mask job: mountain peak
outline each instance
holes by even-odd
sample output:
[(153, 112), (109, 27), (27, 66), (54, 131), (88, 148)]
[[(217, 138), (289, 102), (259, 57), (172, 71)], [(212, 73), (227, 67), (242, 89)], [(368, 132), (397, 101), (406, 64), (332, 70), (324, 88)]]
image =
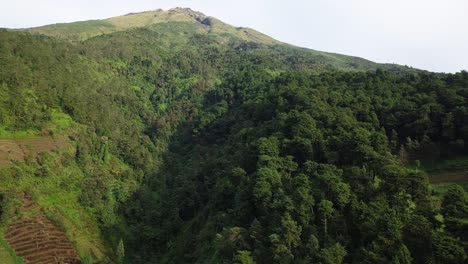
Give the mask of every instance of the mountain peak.
[(179, 7), (166, 10), (158, 9), (154, 10), (132, 13), (120, 16), (99, 20), (93, 20), (69, 23), (62, 23), (27, 29), (24, 30), (34, 33), (42, 34), (62, 39), (74, 41), (81, 41), (101, 35), (143, 27), (151, 27), (157, 24), (175, 22), (192, 23), (200, 27), (201, 32), (233, 36), (241, 40), (265, 44), (278, 44), (279, 42), (261, 33), (251, 29), (243, 27), (236, 28), (221, 21), (215, 18), (189, 8)]
[(192, 10), (191, 8), (185, 7), (178, 7), (170, 9), (169, 8), (168, 12), (178, 12), (183, 13), (196, 17), (207, 17), (206, 15), (198, 11)]
[(159, 9), (152, 10), (148, 11), (136, 12), (132, 12), (124, 15), (124, 17), (127, 16), (138, 16), (148, 14), (153, 14), (156, 16), (164, 14), (171, 15), (178, 14), (182, 14), (187, 15), (193, 17), (203, 17), (203, 18), (207, 17), (206, 15), (198, 11), (192, 10), (191, 8), (183, 7), (175, 7), (177, 8), (172, 8), (167, 10)]

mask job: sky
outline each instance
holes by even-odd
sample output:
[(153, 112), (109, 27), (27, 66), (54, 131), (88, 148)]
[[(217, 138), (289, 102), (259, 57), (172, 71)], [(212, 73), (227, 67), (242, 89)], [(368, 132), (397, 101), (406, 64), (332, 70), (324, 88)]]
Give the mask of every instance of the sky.
[(437, 72), (455, 72), (468, 69), (468, 0), (248, 0), (105, 0), (0, 0), (0, 28), (25, 28), (55, 23), (107, 18), (134, 12), (177, 7), (188, 7), (219, 19), (234, 26), (250, 27), (281, 41), (307, 48), (361, 57), (377, 62), (386, 63), (394, 63)]

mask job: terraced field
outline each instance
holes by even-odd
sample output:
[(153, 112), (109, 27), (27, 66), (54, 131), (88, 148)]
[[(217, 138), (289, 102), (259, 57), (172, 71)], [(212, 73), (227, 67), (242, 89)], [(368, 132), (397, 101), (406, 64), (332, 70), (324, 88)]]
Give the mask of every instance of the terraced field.
[(12, 165), (15, 161), (19, 162), (23, 162), (29, 157), (36, 158), (40, 153), (53, 151), (65, 146), (68, 144), (67, 140), (63, 138), (55, 139), (48, 137), (40, 137), (42, 138), (24, 139), (0, 140), (0, 167), (7, 167)]
[(21, 211), (25, 216), (11, 223), (8, 227), (4, 237), (11, 247), (15, 251), (17, 255), (23, 258), (25, 263), (43, 264), (56, 263), (62, 263), (75, 264), (80, 263), (80, 259), (76, 250), (73, 245), (66, 236), (64, 231), (48, 218), (35, 202), (29, 198), (25, 198)]

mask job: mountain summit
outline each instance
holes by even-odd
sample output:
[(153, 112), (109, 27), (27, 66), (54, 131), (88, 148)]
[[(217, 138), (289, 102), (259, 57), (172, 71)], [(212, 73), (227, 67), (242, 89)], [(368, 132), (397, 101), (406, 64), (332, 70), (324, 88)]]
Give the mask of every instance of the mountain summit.
[(75, 41), (82, 41), (100, 35), (137, 28), (150, 27), (160, 23), (179, 22), (186, 22), (195, 24), (208, 33), (228, 33), (238, 37), (246, 41), (251, 41), (266, 44), (279, 44), (280, 42), (254, 30), (242, 27), (235, 28), (219, 20), (188, 8), (177, 7), (166, 11), (161, 9), (156, 10), (133, 13), (101, 20), (92, 20), (79, 22), (55, 24), (32, 28), (26, 30), (32, 33), (37, 33), (64, 39)]

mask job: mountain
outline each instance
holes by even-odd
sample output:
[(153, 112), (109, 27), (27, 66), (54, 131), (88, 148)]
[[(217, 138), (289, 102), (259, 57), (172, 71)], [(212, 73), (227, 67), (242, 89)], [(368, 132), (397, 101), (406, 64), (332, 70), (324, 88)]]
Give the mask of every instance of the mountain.
[(61, 24), (21, 30), (0, 30), (0, 260), (4, 263), (161, 263), (466, 263), (468, 249), (467, 230), (468, 200), (466, 175), (468, 130), (468, 73), (438, 74), (394, 65), (378, 64), (363, 59), (300, 48), (279, 42), (253, 30), (236, 28), (192, 10), (178, 8), (167, 11), (157, 10), (102, 20)]
[(243, 40), (265, 44), (278, 44), (279, 42), (267, 36), (249, 28), (235, 28), (222, 22), (217, 19), (192, 10), (188, 8), (176, 8), (165, 11), (160, 9), (152, 11), (137, 13), (132, 13), (122, 16), (114, 17), (102, 20), (93, 20), (81, 22), (57, 24), (27, 29), (28, 32), (42, 34), (56, 37), (68, 40), (81, 41), (97, 36), (135, 28), (150, 27), (161, 23), (180, 22), (192, 23), (198, 25), (200, 29), (204, 31), (208, 34), (222, 34), (231, 35)]
[[(170, 34), (174, 38), (187, 40), (191, 34), (202, 34), (211, 37), (220, 43), (226, 45), (231, 44), (236, 41), (253, 45), (261, 46), (265, 49), (274, 50), (272, 56), (280, 56), (284, 54), (295, 58), (301, 57), (310, 64), (313, 63), (320, 67), (332, 65), (335, 68), (347, 70), (374, 70), (378, 68), (389, 70), (406, 72), (411, 70), (408, 68), (393, 64), (378, 64), (361, 58), (300, 48), (283, 43), (252, 29), (243, 27), (234, 27), (214, 18), (188, 8), (176, 8), (165, 11), (160, 9), (153, 11), (134, 13), (102, 20), (93, 20), (80, 22), (56, 24), (27, 29), (25, 31), (36, 34), (42, 34), (58, 38), (77, 42), (82, 41), (98, 36), (135, 29), (143, 28), (158, 32), (163, 32), (168, 29)], [(176, 27), (167, 28), (171, 25), (185, 25), (185, 27), (174, 28)]]

